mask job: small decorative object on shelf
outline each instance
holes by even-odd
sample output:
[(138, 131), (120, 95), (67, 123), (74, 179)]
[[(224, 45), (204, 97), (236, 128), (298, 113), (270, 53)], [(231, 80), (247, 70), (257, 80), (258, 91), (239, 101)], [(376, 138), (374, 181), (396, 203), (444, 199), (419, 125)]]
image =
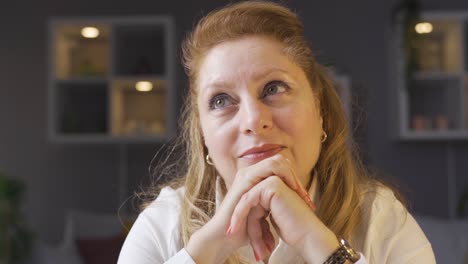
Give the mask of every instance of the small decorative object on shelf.
[(133, 17), (56, 18), (52, 19), (49, 24), (50, 36), (49, 52), (50, 56), (48, 127), (48, 134), (51, 141), (70, 143), (90, 143), (111, 142), (120, 143), (143, 142), (162, 142), (174, 136), (176, 128), (176, 101), (174, 85), (174, 24), (172, 18), (167, 16), (139, 16)]
[(96, 67), (91, 60), (87, 59), (83, 59), (79, 66), (78, 70), (77, 72), (78, 76), (84, 77), (89, 76), (101, 76), (103, 75), (103, 71), (99, 71)]
[(423, 115), (415, 115), (414, 117), (413, 115), (412, 126), (413, 130), (418, 131), (423, 131), (430, 130), (431, 128), (431, 119)]
[(436, 123), (435, 121), (436, 126), (436, 129), (441, 130), (448, 130), (449, 128), (449, 121), (447, 117), (448, 116), (443, 115), (438, 115), (436, 118)]
[(437, 130), (441, 131), (448, 130), (449, 128), (449, 121), (446, 115), (438, 115), (433, 119), (429, 117), (422, 115), (414, 115), (412, 118), (412, 129), (415, 131), (422, 131)]
[(155, 121), (150, 124), (149, 128), (148, 128), (150, 133), (160, 133), (164, 132), (165, 129), (164, 124), (158, 121)]

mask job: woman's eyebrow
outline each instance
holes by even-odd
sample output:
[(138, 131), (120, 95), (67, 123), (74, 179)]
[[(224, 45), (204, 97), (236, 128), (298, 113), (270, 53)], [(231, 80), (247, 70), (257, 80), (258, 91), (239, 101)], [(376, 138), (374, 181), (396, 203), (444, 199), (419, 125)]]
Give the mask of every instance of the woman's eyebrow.
[(209, 83), (205, 86), (208, 90), (212, 90), (228, 88), (232, 87), (232, 85), (228, 82), (220, 80), (214, 80), (214, 81)]
[(255, 81), (257, 81), (269, 75), (270, 74), (277, 72), (280, 72), (284, 74), (289, 74), (288, 71), (285, 70), (281, 68), (273, 67), (269, 67), (269, 68), (259, 71), (253, 74), (252, 75), (252, 79)]
[[(273, 73), (279, 72), (283, 74), (289, 75), (291, 74), (287, 71), (281, 68), (276, 68), (278, 67), (270, 68), (269, 66), (269, 68), (262, 70), (257, 71), (251, 74), (252, 78), (254, 82), (258, 81)], [(214, 80), (208, 83), (205, 87), (209, 90), (225, 89), (229, 89), (233, 88), (233, 86), (231, 82), (220, 79), (214, 79)]]

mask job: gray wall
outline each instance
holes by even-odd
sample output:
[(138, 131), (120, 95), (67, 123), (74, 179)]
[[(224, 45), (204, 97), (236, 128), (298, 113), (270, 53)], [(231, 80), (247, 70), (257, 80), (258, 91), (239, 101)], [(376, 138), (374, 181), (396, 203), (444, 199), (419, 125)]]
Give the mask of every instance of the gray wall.
[[(47, 60), (46, 47), (47, 21), (50, 16), (69, 16), (171, 14), (175, 17), (178, 44), (193, 24), (194, 20), (221, 3), (221, 1), (173, 1), (137, 0), (133, 1), (111, 0), (93, 1), (89, 0), (73, 1), (46, 0), (23, 4), (12, 1), (4, 2), (0, 11), (0, 113), (0, 168), (10, 176), (23, 179), (28, 186), (24, 209), (30, 223), (42, 239), (56, 243), (62, 235), (64, 212), (68, 207), (101, 212), (115, 212), (120, 203), (118, 196), (118, 179), (119, 145), (69, 145), (51, 144), (46, 141), (46, 116), (47, 96), (46, 92)], [(447, 163), (446, 142), (403, 142), (396, 139), (392, 133), (395, 126), (394, 91), (391, 72), (392, 57), (389, 50), (391, 28), (390, 21), (391, 1), (285, 1), (302, 16), (306, 25), (306, 34), (318, 52), (320, 62), (335, 64), (343, 73), (350, 74), (353, 80), (353, 90), (359, 99), (358, 109), (362, 120), (357, 134), (366, 163), (385, 172), (388, 177), (396, 179), (416, 212), (443, 217), (449, 216), (447, 205), (448, 200), (446, 171)], [(133, 190), (144, 179), (148, 176), (147, 167), (158, 146), (154, 144), (128, 146), (129, 189)], [(468, 184), (468, 142), (461, 141), (453, 144), (459, 191)], [(468, 11), (468, 2), (464, 0), (446, 0), (441, 8), (438, 0), (424, 0), (423, 6), (430, 9), (462, 9)], [(180, 95), (186, 83), (182, 69), (178, 65), (176, 85)]]

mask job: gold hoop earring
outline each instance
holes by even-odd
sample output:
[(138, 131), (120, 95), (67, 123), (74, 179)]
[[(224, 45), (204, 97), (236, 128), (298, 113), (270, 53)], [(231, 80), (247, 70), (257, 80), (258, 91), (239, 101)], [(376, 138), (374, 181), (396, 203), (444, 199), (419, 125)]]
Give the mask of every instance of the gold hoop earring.
[(212, 167), (214, 164), (209, 155), (208, 153), (206, 156), (206, 160), (207, 164), (211, 165)]
[(326, 132), (324, 131), (322, 131), (321, 140), (322, 144), (323, 143), (327, 140), (328, 136)]

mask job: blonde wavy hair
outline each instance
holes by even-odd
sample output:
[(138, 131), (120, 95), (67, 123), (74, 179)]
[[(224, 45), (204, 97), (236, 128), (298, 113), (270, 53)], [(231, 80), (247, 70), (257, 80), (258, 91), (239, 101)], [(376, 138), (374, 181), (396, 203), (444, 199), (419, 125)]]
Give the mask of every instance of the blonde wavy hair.
[[(206, 164), (205, 159), (207, 152), (201, 132), (197, 102), (197, 80), (201, 62), (209, 50), (218, 44), (250, 35), (269, 37), (283, 44), (285, 53), (304, 71), (320, 104), (320, 109), (323, 120), (323, 128), (328, 134), (327, 140), (323, 143), (321, 152), (315, 168), (317, 172), (318, 190), (321, 199), (316, 211), (317, 215), (336, 235), (350, 238), (361, 222), (361, 207), (360, 196), (370, 179), (356, 154), (354, 145), (350, 139), (348, 123), (339, 98), (334, 88), (333, 82), (324, 68), (317, 63), (309, 46), (303, 35), (303, 26), (297, 15), (284, 6), (272, 2), (256, 1), (250, 1), (232, 4), (210, 13), (201, 19), (182, 45), (183, 61), (190, 85), (188, 95), (185, 100), (181, 135), (179, 139), (185, 147), (185, 164), (180, 166), (179, 177), (170, 182), (173, 187), (185, 186), (185, 194), (182, 207), (181, 222), (181, 236), (183, 246), (187, 244), (192, 234), (208, 222), (215, 213), (216, 207), (215, 201), (216, 181), (217, 177), (215, 168)], [(238, 263), (242, 261), (233, 255), (226, 263)], [(226, 192), (226, 186), (220, 177), (222, 192)], [(153, 188), (155, 194), (161, 188)]]

